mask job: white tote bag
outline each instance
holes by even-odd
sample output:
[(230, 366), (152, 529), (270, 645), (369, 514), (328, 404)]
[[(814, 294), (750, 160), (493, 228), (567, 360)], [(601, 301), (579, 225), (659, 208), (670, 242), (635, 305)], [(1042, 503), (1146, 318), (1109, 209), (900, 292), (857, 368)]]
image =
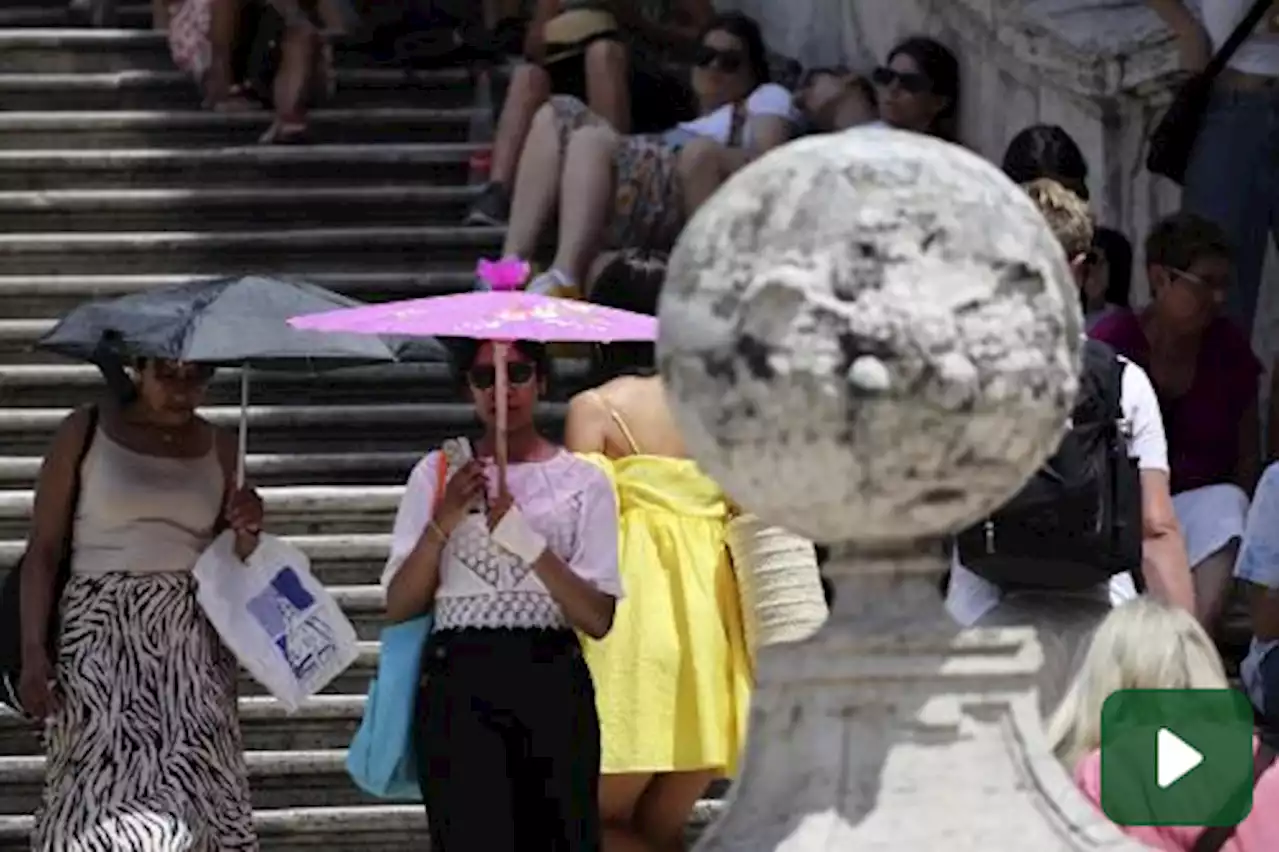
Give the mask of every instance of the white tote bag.
[(335, 601), (311, 573), (307, 555), (275, 536), (264, 534), (247, 563), (239, 561), (233, 550), (234, 534), (226, 530), (203, 553), (194, 568), (198, 602), (223, 641), (255, 679), (292, 712), (306, 698), (318, 692), (355, 661), (358, 651), (356, 632)]

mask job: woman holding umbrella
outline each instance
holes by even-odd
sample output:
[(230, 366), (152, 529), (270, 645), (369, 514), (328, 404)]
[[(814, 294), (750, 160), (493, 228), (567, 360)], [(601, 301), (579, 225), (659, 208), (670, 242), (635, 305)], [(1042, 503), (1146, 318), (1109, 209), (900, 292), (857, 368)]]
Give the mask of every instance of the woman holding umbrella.
[[(550, 374), (545, 345), (525, 342), (459, 341), (454, 365), (485, 429), (472, 454), (466, 441), (451, 441), (426, 456), (411, 473), (394, 526), (391, 554), (382, 580), (390, 620), (399, 622), (432, 612), (436, 627), (423, 653), (423, 676), (415, 724), (419, 779), (428, 817), (432, 849), (441, 852), (548, 850), (583, 852), (600, 849), (597, 791), (600, 763), (600, 735), (591, 680), (575, 630), (599, 639), (609, 632), (622, 590), (618, 570), (616, 507), (612, 487), (602, 472), (541, 435), (533, 416)], [(484, 459), (499, 457), (505, 443), (503, 474)], [(494, 363), (498, 345), (507, 353)]]
[[(241, 559), (254, 550), (263, 518), (263, 505), (253, 490), (235, 487), (237, 443), (197, 415), (213, 369), (181, 361), (140, 360), (126, 399), (77, 410), (60, 425), (38, 477), (29, 550), (21, 566), (23, 662), (20, 694), (26, 711), (45, 720), (47, 762), (43, 799), (35, 819), (34, 850), (257, 849), (237, 715), (234, 662), (197, 605), (191, 567), (221, 527), (234, 529)], [(56, 599), (62, 553), (69, 553), (70, 573), (60, 601)], [(60, 611), (61, 623), (53, 659), (46, 644), (49, 627)]]

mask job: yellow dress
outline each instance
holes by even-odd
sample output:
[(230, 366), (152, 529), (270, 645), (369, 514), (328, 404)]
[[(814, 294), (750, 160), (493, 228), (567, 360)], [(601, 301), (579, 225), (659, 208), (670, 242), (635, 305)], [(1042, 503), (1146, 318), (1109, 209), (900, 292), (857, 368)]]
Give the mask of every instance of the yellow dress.
[(620, 568), (626, 596), (619, 602), (611, 632), (602, 641), (584, 640), (585, 655), (593, 677), (601, 729), (603, 773), (655, 773), (717, 769), (732, 777), (745, 741), (752, 675), (743, 630), (738, 593), (725, 539), (729, 505), (719, 487), (691, 461), (642, 454), (615, 460), (595, 453), (581, 456), (604, 470), (614, 484), (620, 513)]

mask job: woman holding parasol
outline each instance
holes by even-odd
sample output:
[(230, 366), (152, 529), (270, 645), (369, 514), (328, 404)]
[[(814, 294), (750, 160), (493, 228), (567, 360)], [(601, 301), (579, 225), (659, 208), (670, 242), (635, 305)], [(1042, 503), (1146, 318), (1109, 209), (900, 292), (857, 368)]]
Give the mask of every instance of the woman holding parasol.
[(397, 623), (431, 611), (436, 625), (423, 654), (423, 679), (416, 716), (418, 771), (433, 847), (444, 852), (514, 852), (518, 849), (598, 850), (600, 829), (596, 797), (600, 763), (600, 739), (593, 687), (575, 630), (597, 638), (608, 634), (622, 589), (617, 566), (616, 506), (610, 482), (601, 472), (541, 435), (533, 415), (551, 375), (544, 344), (465, 340), (455, 346), (457, 375), (484, 428), (476, 445), (456, 439), (427, 454), (411, 473), (393, 530), (391, 553), (382, 579), (389, 618)]

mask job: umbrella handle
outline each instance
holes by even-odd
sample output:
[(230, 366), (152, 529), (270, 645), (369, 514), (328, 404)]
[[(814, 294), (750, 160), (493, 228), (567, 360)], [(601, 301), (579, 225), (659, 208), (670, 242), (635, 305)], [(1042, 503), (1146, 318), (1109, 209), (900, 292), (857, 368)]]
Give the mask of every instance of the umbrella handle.
[(244, 489), (246, 475), (247, 435), (247, 412), (250, 395), (250, 372), (247, 365), (243, 365), (241, 369), (240, 398), (240, 410), (236, 470), (236, 490)]
[(499, 494), (507, 493), (507, 473), (508, 451), (507, 441), (508, 419), (507, 401), (508, 397), (508, 384), (507, 363), (509, 344), (502, 342), (495, 342), (493, 348), (493, 357), (495, 372), (495, 410), (496, 418), (495, 453), (498, 470)]

